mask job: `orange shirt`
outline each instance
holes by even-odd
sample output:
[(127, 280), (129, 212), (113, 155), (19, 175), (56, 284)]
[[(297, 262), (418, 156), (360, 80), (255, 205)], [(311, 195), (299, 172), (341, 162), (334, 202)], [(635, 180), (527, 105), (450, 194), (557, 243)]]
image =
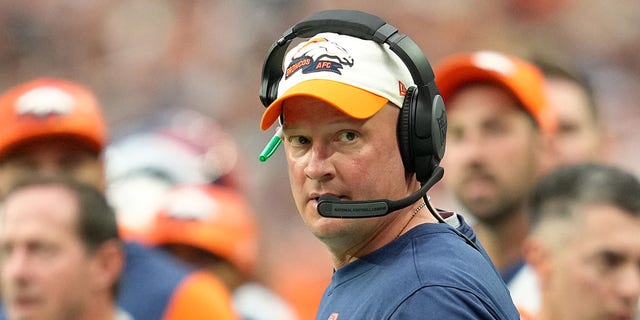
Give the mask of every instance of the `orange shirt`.
[(163, 320), (208, 320), (212, 319), (211, 315), (216, 315), (214, 319), (226, 319), (233, 320), (240, 319), (232, 308), (232, 304), (231, 297), (227, 289), (221, 281), (206, 272), (194, 272), (177, 288), (164, 316)]

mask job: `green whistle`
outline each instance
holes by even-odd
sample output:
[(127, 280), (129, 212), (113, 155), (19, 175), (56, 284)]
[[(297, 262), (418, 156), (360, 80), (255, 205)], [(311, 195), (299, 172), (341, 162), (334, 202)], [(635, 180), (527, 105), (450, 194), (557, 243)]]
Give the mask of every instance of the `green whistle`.
[(264, 162), (270, 158), (281, 143), (283, 138), (283, 132), (282, 127), (279, 127), (274, 135), (269, 142), (262, 151), (259, 156), (259, 161)]

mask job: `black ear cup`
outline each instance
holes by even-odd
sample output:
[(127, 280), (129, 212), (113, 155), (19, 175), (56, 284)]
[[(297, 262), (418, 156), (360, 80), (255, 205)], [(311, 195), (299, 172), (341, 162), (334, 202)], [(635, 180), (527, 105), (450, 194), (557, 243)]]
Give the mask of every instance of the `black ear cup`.
[(446, 111), (443, 99), (439, 94), (434, 96), (432, 107), (431, 106), (432, 116), (431, 133), (433, 145), (433, 149), (435, 160), (438, 162), (434, 165), (438, 165), (444, 156), (446, 143), (447, 122)]
[(430, 95), (428, 101), (422, 102), (418, 87), (410, 87), (407, 91), (398, 119), (397, 130), (398, 143), (406, 174), (415, 173), (418, 181), (423, 182), (430, 178), (435, 167), (437, 167), (444, 154), (446, 138), (447, 123), (443, 100), (439, 94), (434, 94), (432, 100)]
[(439, 94), (427, 97), (421, 96), (422, 92), (415, 92), (412, 97), (412, 102), (409, 112), (409, 127), (408, 140), (412, 158), (414, 171), (418, 181), (423, 182), (427, 181), (431, 176), (443, 157), (445, 142), (444, 138), (446, 134), (446, 116), (444, 112), (444, 105)]
[(397, 135), (400, 152), (406, 173), (410, 174), (415, 172), (414, 157), (410, 135), (411, 127), (411, 109), (415, 107), (415, 95), (417, 92), (416, 87), (408, 87), (398, 119), (397, 130)]

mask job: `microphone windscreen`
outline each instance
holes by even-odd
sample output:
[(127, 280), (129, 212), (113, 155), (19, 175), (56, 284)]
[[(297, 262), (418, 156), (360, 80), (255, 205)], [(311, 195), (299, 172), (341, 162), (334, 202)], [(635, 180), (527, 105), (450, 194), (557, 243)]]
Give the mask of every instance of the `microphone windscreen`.
[(319, 198), (317, 210), (321, 216), (333, 218), (356, 218), (377, 217), (385, 215), (389, 212), (389, 207), (386, 201), (382, 200), (366, 201), (342, 201), (337, 197), (330, 195), (324, 195)]

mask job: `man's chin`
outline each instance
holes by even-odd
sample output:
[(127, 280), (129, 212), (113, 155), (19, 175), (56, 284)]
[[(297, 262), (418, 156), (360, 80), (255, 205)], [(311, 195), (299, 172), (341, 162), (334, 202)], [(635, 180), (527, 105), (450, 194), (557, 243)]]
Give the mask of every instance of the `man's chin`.
[(479, 221), (489, 221), (494, 219), (495, 213), (495, 209), (492, 203), (489, 199), (485, 198), (476, 198), (472, 199), (466, 199), (460, 203)]
[(7, 314), (9, 315), (9, 319), (41, 319), (43, 318), (38, 316), (39, 312), (38, 313), (39, 306), (35, 304), (26, 304), (22, 303), (18, 305), (15, 304), (7, 308)]
[(314, 220), (312, 224), (308, 224), (307, 226), (314, 236), (326, 244), (332, 243), (336, 241), (340, 241), (344, 238), (353, 235), (348, 225), (354, 222), (354, 219), (329, 218), (320, 216)]

